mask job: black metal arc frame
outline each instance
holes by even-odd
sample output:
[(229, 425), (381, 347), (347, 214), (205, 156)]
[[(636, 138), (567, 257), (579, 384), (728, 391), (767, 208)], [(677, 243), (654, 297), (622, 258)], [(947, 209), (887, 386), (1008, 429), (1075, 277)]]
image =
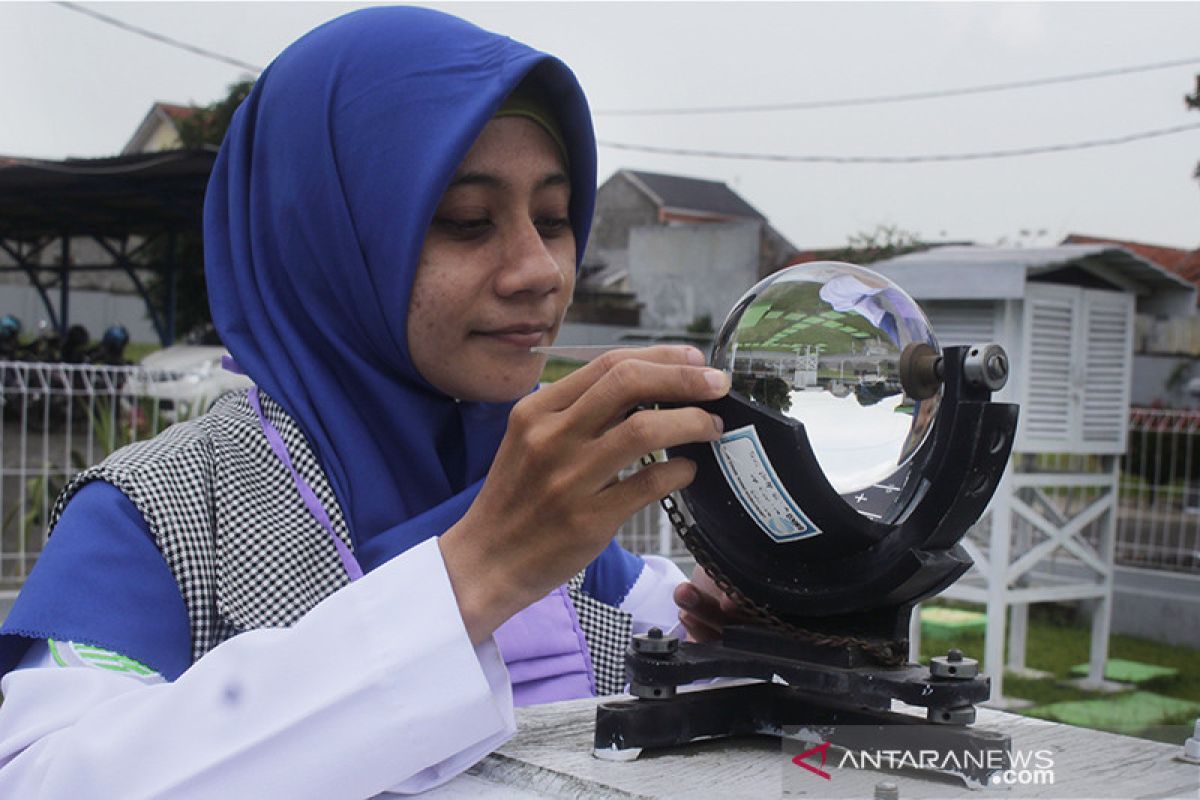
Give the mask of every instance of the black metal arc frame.
[[(785, 545), (771, 541), (745, 513), (727, 485), (710, 447), (686, 446), (669, 452), (694, 459), (698, 476), (682, 497), (694, 520), (683, 537), (698, 559), (766, 613), (781, 630), (762, 624), (728, 627), (722, 641), (704, 644), (635, 640), (626, 655), (626, 669), (636, 701), (604, 704), (597, 710), (596, 753), (683, 744), (699, 738), (746, 733), (778, 733), (789, 724), (804, 724), (827, 712), (856, 723), (891, 724), (887, 711), (892, 698), (928, 708), (928, 720), (960, 731), (933, 735), (944, 749), (965, 750), (997, 744), (993, 735), (963, 728), (974, 720), (974, 705), (989, 697), (989, 679), (962, 668), (941, 678), (919, 664), (883, 665), (874, 660), (875, 645), (905, 640), (914, 604), (942, 590), (971, 565), (958, 543), (985, 507), (999, 483), (1010, 453), (1017, 420), (1017, 406), (991, 402), (988, 388), (972, 384), (962, 367), (979, 349), (960, 346), (944, 350), (944, 395), (933, 435), (918, 452), (889, 522), (877, 522), (859, 515), (828, 485), (800, 424), (733, 396), (710, 407), (724, 418), (726, 431), (753, 424), (784, 488), (827, 535)], [(766, 682), (740, 690), (718, 688), (677, 695), (676, 688), (702, 679), (754, 678)]]

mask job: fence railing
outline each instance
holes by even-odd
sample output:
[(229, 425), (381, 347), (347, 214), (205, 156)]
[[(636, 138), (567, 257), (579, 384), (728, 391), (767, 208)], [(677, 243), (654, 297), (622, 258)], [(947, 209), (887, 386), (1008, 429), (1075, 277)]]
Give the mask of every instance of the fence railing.
[[(132, 367), (1, 362), (3, 424), (0, 428), (0, 595), (10, 595), (19, 589), (44, 546), (46, 522), (58, 492), (71, 476), (127, 443), (152, 436), (175, 421), (198, 414), (213, 398), (197, 395), (184, 376)], [(1131, 409), (1128, 451), (1122, 463), (1116, 556), (1119, 563), (1200, 574), (1200, 412)], [(630, 551), (679, 557), (687, 554), (656, 504), (636, 514), (619, 531), (618, 538)]]
[(10, 595), (19, 589), (44, 546), (47, 517), (60, 490), (73, 475), (127, 443), (153, 436), (171, 423), (198, 413), (210, 400), (203, 396), (203, 387), (181, 374), (135, 366), (83, 365), (0, 361), (2, 424), (0, 428), (0, 595)]
[(1200, 574), (1200, 412), (1196, 411), (1131, 408), (1128, 444), (1122, 463), (1119, 501), (1116, 561), (1127, 565)]

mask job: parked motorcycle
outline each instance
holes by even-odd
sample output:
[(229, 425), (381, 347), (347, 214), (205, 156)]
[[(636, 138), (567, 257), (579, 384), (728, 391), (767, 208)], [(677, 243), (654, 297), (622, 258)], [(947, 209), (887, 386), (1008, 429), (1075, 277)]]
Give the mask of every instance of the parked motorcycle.
[(103, 364), (117, 366), (130, 364), (124, 357), (124, 351), (129, 342), (129, 333), (123, 325), (112, 325), (105, 330), (100, 341), (87, 351), (86, 358), (87, 363), (94, 364)]
[(5, 361), (12, 360), (16, 357), (20, 346), (20, 333), (23, 325), (18, 318), (11, 314), (5, 314), (0, 319), (0, 359)]
[[(7, 418), (23, 418), (27, 429), (37, 432), (60, 429), (69, 419), (85, 423), (94, 412), (94, 397), (117, 395), (126, 378), (124, 370), (102, 370), (102, 366), (122, 366), (130, 363), (123, 357), (130, 338), (127, 328), (119, 324), (108, 326), (98, 343), (92, 344), (87, 329), (81, 325), (71, 325), (62, 336), (45, 321), (40, 323), (38, 336), (26, 344), (20, 342), (21, 321), (10, 314), (0, 318), (0, 360), (23, 362), (41, 365), (35, 368), (12, 366), (4, 371), (4, 411)], [(88, 369), (87, 365), (96, 365), (97, 369)]]

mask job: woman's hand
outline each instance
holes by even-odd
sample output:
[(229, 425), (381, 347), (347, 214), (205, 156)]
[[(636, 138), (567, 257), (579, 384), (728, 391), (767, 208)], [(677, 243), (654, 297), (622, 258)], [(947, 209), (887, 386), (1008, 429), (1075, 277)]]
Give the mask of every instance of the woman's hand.
[(681, 610), (678, 618), (687, 630), (689, 641), (704, 642), (720, 639), (726, 624), (754, 621), (753, 617), (722, 591), (705, 571), (697, 564), (690, 582), (679, 583), (674, 592), (674, 600)]
[[(716, 441), (723, 431), (720, 418), (686, 403), (718, 399), (730, 390), (726, 373), (705, 367), (702, 353), (691, 347), (661, 346), (610, 352), (516, 403), (506, 433), (479, 495), (463, 518), (439, 538), (443, 556), (472, 643), (483, 641), (510, 616), (550, 592), (592, 561), (610, 541), (619, 526), (640, 508), (690, 484), (696, 465), (687, 459), (672, 459), (645, 467), (621, 481), (617, 474), (647, 453), (691, 442)], [(664, 409), (638, 408), (658, 402), (686, 405)]]

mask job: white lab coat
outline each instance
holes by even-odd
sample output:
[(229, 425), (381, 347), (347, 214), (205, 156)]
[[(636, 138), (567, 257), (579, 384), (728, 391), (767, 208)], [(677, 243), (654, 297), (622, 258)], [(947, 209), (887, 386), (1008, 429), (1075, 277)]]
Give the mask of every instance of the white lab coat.
[[(504, 662), (492, 638), (473, 648), (465, 631), (437, 543), (429, 539), (327, 598), (291, 628), (252, 630), (221, 643), (174, 681), (148, 683), (134, 676), (91, 667), (58, 667), (42, 644), (0, 682), (0, 798), (289, 798), (367, 798), (383, 792), (414, 793), (442, 784), (500, 745), (515, 733), (511, 687)], [(670, 592), (685, 576), (668, 560), (652, 557), (620, 607), (634, 615), (634, 632), (677, 624)]]

